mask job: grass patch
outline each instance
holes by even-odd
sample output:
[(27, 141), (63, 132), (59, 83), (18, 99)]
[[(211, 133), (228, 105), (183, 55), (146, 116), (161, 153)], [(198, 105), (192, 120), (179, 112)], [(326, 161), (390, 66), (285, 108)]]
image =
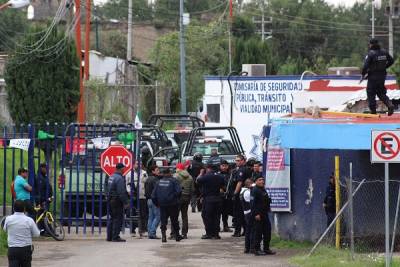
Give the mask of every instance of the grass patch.
[[(7, 148), (4, 154), (4, 148), (0, 148), (0, 199), (3, 200), (4, 190), (6, 194), (6, 204), (11, 205), (12, 200), (10, 188), (11, 183), (13, 179), (17, 174), (18, 168), (23, 167), (28, 168), (28, 152), (19, 149)], [(39, 155), (39, 149), (35, 148), (34, 152), (35, 158), (34, 157), (35, 165), (35, 175), (37, 171), (38, 162), (38, 158), (35, 156)], [(45, 159), (44, 152), (40, 150), (40, 156), (42, 162)], [(6, 175), (4, 177), (4, 170), (6, 171)], [(53, 177), (51, 172), (50, 179)], [(2, 205), (3, 201), (1, 201), (0, 205)], [(6, 169), (3, 168), (6, 167)]]
[(286, 240), (282, 239), (278, 236), (276, 235), (272, 235), (271, 242), (271, 244), (270, 242), (272, 248), (283, 249), (304, 249), (311, 248), (313, 244), (310, 242), (306, 241), (302, 242)]
[[(294, 257), (290, 259), (290, 263), (294, 264), (300, 267), (341, 267), (339, 266), (348, 267), (385, 267), (385, 260), (383, 255), (369, 254), (356, 254), (354, 262), (350, 258), (350, 254), (349, 250), (344, 249), (340, 250), (330, 247), (320, 247), (310, 258), (306, 255), (299, 255)], [(394, 258), (391, 266), (400, 266), (400, 258)]]
[(2, 230), (0, 230), (0, 256), (3, 256), (7, 254), (7, 236), (6, 232), (5, 232)]

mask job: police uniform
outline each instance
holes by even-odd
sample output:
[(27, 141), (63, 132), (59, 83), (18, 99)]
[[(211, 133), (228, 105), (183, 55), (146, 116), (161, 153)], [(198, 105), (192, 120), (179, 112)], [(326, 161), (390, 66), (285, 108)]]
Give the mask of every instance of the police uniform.
[(203, 237), (203, 239), (213, 238), (220, 239), (219, 235), (220, 227), (219, 227), (222, 205), (222, 199), (220, 195), (221, 188), (222, 190), (225, 184), (224, 177), (220, 175), (214, 171), (208, 171), (206, 174), (197, 178), (197, 182), (201, 188), (202, 198), (203, 196), (203, 202), (202, 217), (205, 228), (206, 233)]
[(217, 173), (220, 175), (224, 178), (224, 185), (226, 189), (226, 193), (222, 194), (222, 199), (223, 197), (222, 204), (222, 216), (223, 230), (224, 232), (228, 232), (232, 231), (229, 228), (228, 223), (228, 219), (229, 215), (232, 215), (232, 201), (233, 193), (232, 191), (228, 189), (231, 176), (230, 172), (221, 172), (221, 171)]
[(152, 200), (155, 205), (160, 208), (161, 229), (162, 233), (162, 242), (166, 242), (166, 233), (168, 221), (170, 217), (172, 226), (176, 241), (180, 241), (182, 238), (179, 233), (180, 228), (179, 227), (178, 217), (179, 215), (179, 201), (182, 190), (180, 185), (177, 179), (170, 176), (170, 173), (164, 173), (165, 176), (156, 184), (152, 194)]
[[(270, 200), (267, 191), (263, 188), (255, 186), (251, 192), (251, 212), (254, 225), (254, 242), (252, 242), (252, 249), (256, 254), (261, 252), (261, 248), (260, 244), (263, 239), (263, 249), (265, 253), (270, 254), (274, 254), (269, 248), (271, 237), (271, 225), (269, 220), (268, 213), (270, 210)], [(260, 216), (260, 220), (255, 219), (258, 214)]]
[(109, 207), (110, 215), (110, 220), (107, 226), (107, 241), (111, 241), (120, 242), (125, 240), (121, 239), (119, 235), (121, 231), (123, 220), (124, 208), (128, 203), (128, 195), (126, 189), (125, 180), (121, 173), (116, 172), (116, 173), (109, 177), (106, 185), (107, 187), (108, 194), (107, 198)]
[[(204, 169), (204, 164), (203, 164), (201, 159), (197, 160), (194, 159), (188, 169), (189, 174), (191, 175), (195, 182), (202, 169)], [(197, 206), (199, 211), (201, 211), (201, 206), (199, 202), (198, 202), (200, 195), (200, 190), (196, 182), (195, 184), (195, 194), (193, 194), (191, 201), (192, 212), (195, 212), (196, 210), (196, 206)]]
[[(235, 222), (235, 229), (234, 236), (240, 236), (241, 234), (242, 227), (244, 228), (245, 226), (243, 210), (239, 192), (239, 193), (235, 194), (233, 198), (233, 215)], [(242, 185), (244, 185), (245, 180), (251, 177), (251, 174), (249, 170), (246, 166), (240, 166), (233, 174), (233, 188), (236, 188), (237, 184), (237, 183), (242, 182)]]
[(388, 116), (392, 115), (394, 110), (394, 106), (389, 99), (386, 94), (385, 82), (387, 71), (386, 73), (386, 69), (390, 67), (394, 62), (393, 57), (389, 53), (382, 49), (380, 47), (376, 39), (371, 39), (370, 43), (371, 49), (368, 53), (365, 59), (362, 74), (363, 78), (368, 73), (367, 95), (369, 107), (372, 114), (376, 114), (376, 95), (388, 108)]

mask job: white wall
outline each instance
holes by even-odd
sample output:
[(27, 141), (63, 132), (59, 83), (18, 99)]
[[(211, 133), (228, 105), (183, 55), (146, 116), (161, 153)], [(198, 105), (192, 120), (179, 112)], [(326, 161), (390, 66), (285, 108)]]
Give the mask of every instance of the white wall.
[[(366, 85), (366, 81), (359, 85), (359, 76), (344, 77), (338, 76), (305, 76), (303, 80), (300, 80), (300, 76), (268, 76), (266, 77), (231, 77), (231, 83), (234, 96), (233, 124), (238, 130), (246, 155), (254, 157), (257, 154), (261, 154), (261, 144), (257, 141), (262, 131), (262, 127), (268, 123), (268, 117), (275, 118), (289, 114), (291, 105), (294, 111), (316, 105), (322, 108), (336, 107), (341, 105), (353, 95), (356, 91), (365, 89)], [(207, 104), (220, 104), (220, 123), (206, 122), (206, 126), (229, 126), (230, 122), (230, 108), (231, 104), (229, 85), (226, 77), (206, 77), (205, 82), (204, 109), (207, 114)], [(385, 84), (392, 85), (396, 83), (393, 77), (390, 77)], [(314, 91), (309, 91), (311, 84)]]

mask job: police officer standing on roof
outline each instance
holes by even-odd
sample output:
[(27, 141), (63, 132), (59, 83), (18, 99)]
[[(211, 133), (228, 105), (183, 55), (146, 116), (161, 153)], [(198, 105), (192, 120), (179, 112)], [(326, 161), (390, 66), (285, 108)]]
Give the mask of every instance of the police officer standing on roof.
[(162, 240), (163, 243), (167, 242), (166, 235), (168, 221), (170, 217), (172, 226), (176, 241), (178, 242), (182, 240), (182, 237), (179, 233), (179, 224), (178, 220), (179, 212), (179, 201), (182, 191), (181, 187), (177, 179), (172, 176), (171, 169), (167, 168), (162, 171), (163, 176), (157, 184), (156, 184), (152, 194), (152, 200), (155, 205), (160, 208), (160, 209)]
[(121, 162), (116, 165), (116, 169), (113, 175), (108, 178), (108, 182), (106, 179), (106, 186), (108, 194), (107, 198), (110, 210), (110, 221), (107, 226), (107, 241), (118, 242), (124, 242), (127, 240), (121, 239), (119, 235), (121, 231), (123, 219), (124, 212), (124, 208), (127, 208), (129, 204), (127, 191), (126, 190), (126, 186), (125, 179), (122, 175), (125, 167)]
[(206, 234), (202, 236), (202, 239), (222, 239), (219, 235), (220, 227), (220, 219), (222, 207), (222, 199), (220, 194), (225, 190), (225, 184), (224, 177), (218, 174), (218, 165), (207, 164), (207, 170), (205, 174), (197, 178), (197, 182), (200, 186), (203, 199), (202, 217), (205, 228)]
[[(256, 185), (252, 188), (250, 202), (252, 219), (254, 224), (254, 241), (251, 245), (251, 249), (256, 256), (265, 255), (272, 255), (276, 253), (270, 250), (271, 230), (271, 224), (268, 215), (269, 210), (270, 212), (270, 199), (267, 192), (265, 188), (265, 180), (263, 177), (259, 177), (255, 182)], [(261, 250), (260, 242), (263, 241), (263, 250)]]
[[(386, 73), (386, 69), (393, 65), (394, 61), (392, 56), (387, 52), (381, 48), (377, 39), (374, 38), (369, 41), (369, 51), (365, 59), (364, 64), (362, 71), (362, 79), (368, 78), (367, 91), (367, 95), (369, 107), (372, 114), (376, 114), (376, 96), (387, 106), (388, 110), (388, 116), (391, 116), (394, 112), (394, 107), (392, 103), (389, 99), (386, 94), (385, 82), (387, 71)], [(366, 77), (367, 73), (369, 75)]]

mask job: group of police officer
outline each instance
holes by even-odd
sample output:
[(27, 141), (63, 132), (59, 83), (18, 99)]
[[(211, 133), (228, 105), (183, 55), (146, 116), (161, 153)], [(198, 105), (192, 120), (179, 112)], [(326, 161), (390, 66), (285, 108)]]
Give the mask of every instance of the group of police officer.
[[(262, 174), (262, 164), (254, 159), (246, 160), (243, 155), (236, 155), (235, 164), (231, 165), (219, 156), (217, 151), (213, 151), (211, 157), (204, 166), (201, 153), (196, 153), (190, 163), (186, 165), (188, 173), (192, 176), (196, 189), (192, 197), (192, 211), (195, 212), (196, 206), (200, 209), (205, 229), (202, 239), (220, 239), (220, 222), (222, 217), (222, 231), (231, 233), (228, 223), (228, 219), (231, 215), (234, 230), (233, 237), (245, 236), (245, 253), (253, 253), (257, 255), (267, 255), (275, 254), (269, 247), (271, 236), (271, 226), (268, 216), (270, 209), (270, 199), (265, 188), (265, 180)], [(178, 219), (180, 208), (180, 199), (184, 188), (172, 174), (171, 169), (165, 168), (154, 187), (151, 196), (152, 201), (160, 210), (162, 242), (167, 242), (166, 233), (169, 218), (176, 241), (182, 240)], [(124, 242), (119, 235), (122, 227), (123, 211), (129, 204), (129, 199), (126, 192), (124, 179), (122, 176), (123, 164), (119, 163), (116, 167), (116, 172), (107, 180), (107, 194), (111, 219), (107, 230), (107, 241)], [(261, 250), (261, 240), (263, 245)]]
[[(258, 256), (276, 254), (269, 248), (271, 237), (271, 225), (268, 216), (270, 209), (270, 199), (265, 188), (265, 180), (262, 174), (262, 164), (254, 159), (246, 160), (242, 154), (235, 157), (235, 164), (232, 168), (226, 160), (220, 158), (216, 153), (208, 160), (205, 174), (201, 175), (197, 178), (197, 184), (200, 188), (200, 196), (203, 205), (202, 216), (206, 232), (202, 239), (220, 239), (219, 233), (220, 229), (220, 219), (222, 214), (223, 232), (231, 232), (228, 225), (228, 218), (231, 214), (234, 228), (233, 237), (238, 237), (245, 236), (245, 248), (244, 253), (253, 253)], [(263, 249), (261, 249), (261, 241), (263, 241)]]

